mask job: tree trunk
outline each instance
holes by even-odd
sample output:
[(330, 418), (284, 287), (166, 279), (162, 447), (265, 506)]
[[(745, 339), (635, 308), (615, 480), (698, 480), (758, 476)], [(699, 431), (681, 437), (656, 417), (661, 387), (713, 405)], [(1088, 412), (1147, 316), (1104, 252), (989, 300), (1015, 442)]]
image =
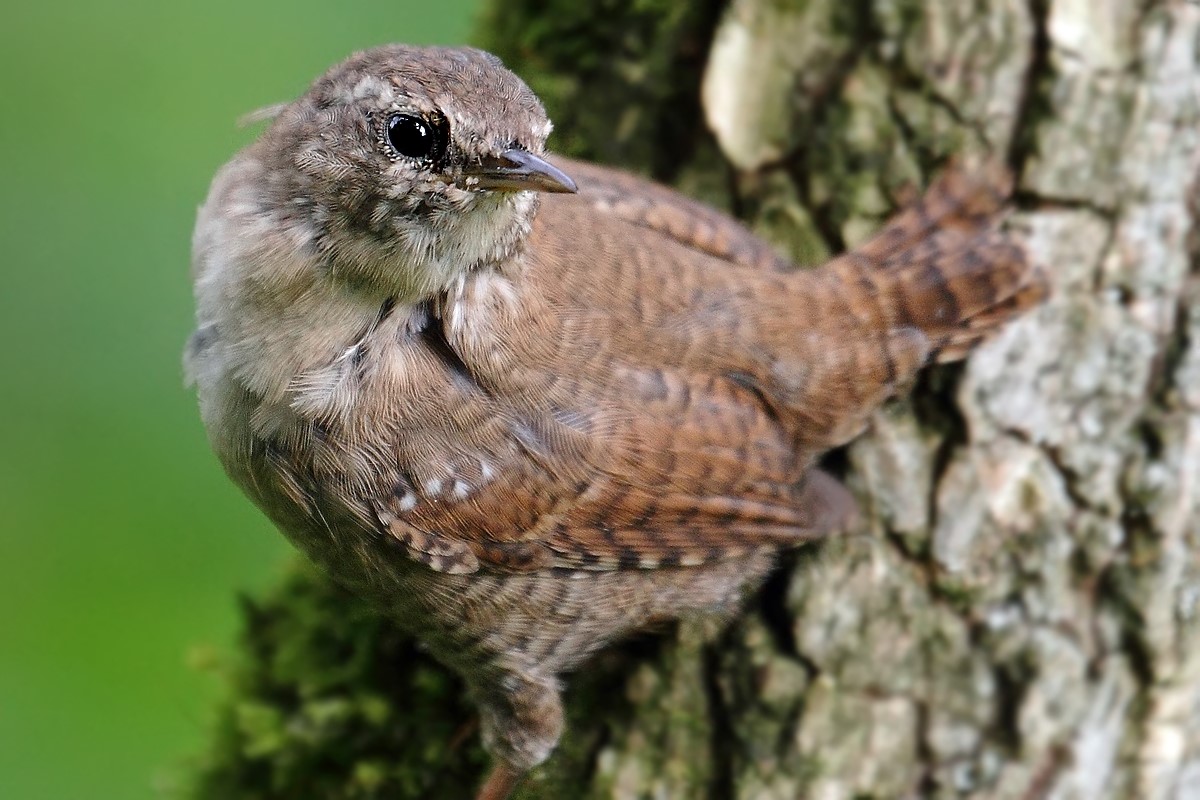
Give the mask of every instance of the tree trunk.
[[(722, 628), (702, 619), (612, 650), (570, 681), (568, 731), (557, 754), (523, 784), (519, 797), (810, 798), (1200, 798), (1200, 225), (1200, 147), (1200, 6), (1181, 0), (738, 0), (719, 2), (518, 0), (489, 6), (478, 38), (540, 93), (558, 127), (551, 143), (559, 150), (640, 170), (736, 213), (802, 263), (811, 263), (861, 240), (949, 159), (994, 155), (1018, 176), (1013, 224), (1051, 274), (1055, 297), (957, 367), (930, 371), (908, 399), (882, 410), (868, 434), (831, 460), (861, 500), (862, 531), (789, 558), (741, 617)], [(301, 568), (268, 598), (247, 602), (247, 630), (212, 748), (198, 768), (193, 795), (200, 798), (467, 797), (484, 764), (457, 681), (384, 621), (310, 570)]]

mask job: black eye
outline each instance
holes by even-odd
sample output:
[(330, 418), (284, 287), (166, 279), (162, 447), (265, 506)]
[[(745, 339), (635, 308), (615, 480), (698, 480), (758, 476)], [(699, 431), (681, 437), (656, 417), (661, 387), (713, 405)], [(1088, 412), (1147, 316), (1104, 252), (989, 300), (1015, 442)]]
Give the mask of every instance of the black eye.
[(439, 131), (426, 120), (418, 116), (407, 114), (394, 114), (387, 119), (387, 138), (392, 148), (400, 155), (416, 159), (435, 159), (439, 148)]

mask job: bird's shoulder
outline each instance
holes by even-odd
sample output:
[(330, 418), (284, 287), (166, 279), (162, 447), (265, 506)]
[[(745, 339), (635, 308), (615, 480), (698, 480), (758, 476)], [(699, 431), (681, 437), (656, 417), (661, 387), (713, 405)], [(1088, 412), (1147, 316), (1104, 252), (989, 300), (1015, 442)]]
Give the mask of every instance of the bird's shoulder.
[(736, 265), (770, 270), (787, 271), (793, 268), (792, 262), (778, 253), (773, 246), (730, 215), (668, 187), (626, 171), (589, 162), (555, 156), (550, 160), (577, 182), (577, 193), (545, 196), (539, 215), (543, 227), (576, 226), (581, 218), (608, 225), (630, 237), (674, 243), (700, 254)]

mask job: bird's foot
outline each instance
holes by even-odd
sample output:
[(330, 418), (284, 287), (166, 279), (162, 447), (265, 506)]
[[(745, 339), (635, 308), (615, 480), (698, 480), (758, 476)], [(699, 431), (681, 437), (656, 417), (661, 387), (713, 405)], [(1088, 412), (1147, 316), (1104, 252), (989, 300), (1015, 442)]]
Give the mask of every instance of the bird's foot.
[(522, 776), (510, 767), (502, 763), (495, 763), (476, 796), (476, 800), (505, 800), (510, 796)]

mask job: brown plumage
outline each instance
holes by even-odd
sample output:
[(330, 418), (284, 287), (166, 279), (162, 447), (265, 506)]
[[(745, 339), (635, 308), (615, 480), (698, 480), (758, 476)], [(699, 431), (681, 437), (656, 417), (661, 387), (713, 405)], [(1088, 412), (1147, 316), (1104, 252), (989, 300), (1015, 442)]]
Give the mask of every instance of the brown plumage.
[(660, 186), (606, 168), (542, 156), (549, 125), (536, 97), (494, 58), (478, 51), (389, 47), (358, 54), (319, 80), (219, 174), (197, 225), (194, 260), (199, 329), (187, 356), (213, 446), (231, 475), (299, 547), (426, 639), (435, 654), (464, 675), (480, 707), (485, 744), (499, 763), (481, 796), (502, 797), (517, 775), (548, 757), (563, 729), (557, 676), (627, 631), (692, 610), (729, 607), (766, 572), (774, 553), (847, 527), (854, 506), (844, 489), (813, 467), (818, 456), (858, 435), (872, 412), (931, 361), (959, 359), (1000, 325), (1042, 299), (1046, 284), (1015, 243), (996, 228), (1008, 188), (998, 172), (974, 178), (952, 170), (870, 241), (814, 270), (798, 271), (732, 219)]

